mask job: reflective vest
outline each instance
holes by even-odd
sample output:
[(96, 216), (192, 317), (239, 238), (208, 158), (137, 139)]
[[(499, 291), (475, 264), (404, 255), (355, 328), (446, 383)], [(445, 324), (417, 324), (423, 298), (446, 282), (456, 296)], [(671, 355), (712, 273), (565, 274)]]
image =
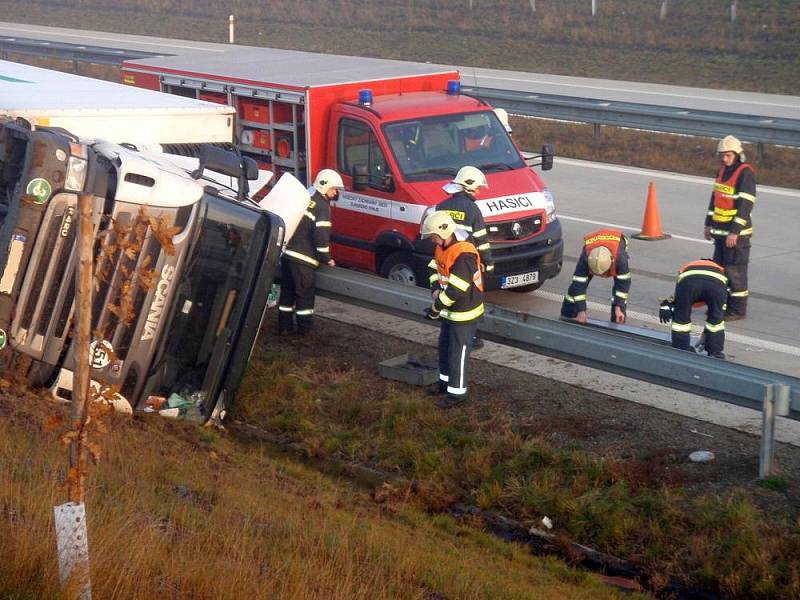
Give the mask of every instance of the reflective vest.
[(728, 281), (724, 267), (711, 260), (701, 259), (684, 264), (679, 270), (678, 278), (678, 282), (690, 276), (706, 276), (717, 280), (726, 285)]
[(737, 169), (735, 169), (728, 179), (722, 180), (725, 169), (724, 164), (720, 169), (715, 181), (713, 194), (714, 202), (712, 221), (716, 223), (730, 223), (736, 215), (738, 208), (736, 204), (737, 197), (736, 192), (736, 186), (741, 172), (745, 169), (751, 169), (750, 165), (746, 163), (742, 163)]
[[(464, 241), (458, 241), (446, 248), (436, 247), (434, 258), (441, 288), (440, 299), (445, 307), (440, 312), (440, 316), (453, 322), (469, 322), (479, 317), (484, 313), (483, 296), (483, 286), (480, 255), (472, 243)], [(453, 266), (462, 254), (471, 254), (475, 256), (476, 264), (476, 269), (469, 280), (465, 280), (452, 272)], [(457, 289), (460, 293), (450, 294), (455, 297), (451, 299), (447, 291), (453, 288)]]
[(624, 234), (620, 230), (603, 229), (590, 234), (585, 237), (585, 251), (587, 258), (594, 248), (602, 246), (607, 248), (611, 253), (611, 269), (598, 277), (617, 277), (617, 258)]

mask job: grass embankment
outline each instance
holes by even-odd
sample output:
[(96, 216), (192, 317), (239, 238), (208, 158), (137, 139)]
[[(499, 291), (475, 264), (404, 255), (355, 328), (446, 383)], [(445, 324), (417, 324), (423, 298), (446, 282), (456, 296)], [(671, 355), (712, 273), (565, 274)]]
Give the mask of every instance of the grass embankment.
[(589, 0), (539, 0), (532, 14), (529, 2), (475, 1), (471, 11), (464, 0), (440, 0), (436, 2), (351, 0), (323, 3), (312, 0), (278, 0), (266, 3), (253, 0), (237, 0), (222, 4), (208, 0), (83, 0), (74, 6), (65, 6), (63, 0), (4, 1), (3, 20), (219, 42), (228, 42), (228, 14), (237, 15), (237, 43), (315, 51), (583, 76), (791, 94), (797, 94), (800, 87), (800, 48), (796, 33), (800, 27), (800, 15), (795, 0), (756, 0), (740, 3), (736, 24), (729, 24), (730, 0), (670, 0), (668, 18), (659, 21), (660, 2), (635, 0), (602, 0), (596, 17), (591, 16)]
[(358, 331), (351, 331), (323, 358), (312, 358), (302, 344), (264, 352), (253, 360), (244, 387), (240, 392), (236, 416), (258, 425), (289, 442), (300, 444), (310, 457), (329, 457), (368, 465), (410, 480), (413, 498), (433, 512), (460, 501), (512, 516), (527, 525), (538, 525), (544, 515), (551, 517), (559, 534), (635, 562), (654, 574), (651, 586), (669, 576), (731, 597), (796, 598), (800, 593), (800, 522), (764, 515), (747, 492), (699, 496), (681, 487), (680, 477), (673, 476), (656, 460), (606, 459), (566, 446), (555, 445), (550, 437), (525, 435), (521, 425), (522, 415), (516, 415), (498, 398), (483, 398), (462, 410), (438, 411), (423, 393), (343, 363), (343, 344), (358, 345)]
[[(113, 418), (106, 423), (110, 432), (100, 440), (104, 456), (90, 475), (87, 503), (92, 585), (95, 598), (211, 598), (296, 598), (345, 599), (416, 598), (432, 600), (463, 598), (611, 599), (619, 596), (595, 577), (572, 569), (559, 560), (534, 558), (522, 547), (500, 541), (476, 528), (461, 524), (446, 516), (430, 516), (408, 502), (371, 503), (366, 492), (335, 481), (297, 463), (272, 456), (260, 445), (238, 442), (216, 432), (158, 418)], [(43, 427), (49, 416), (63, 410), (38, 395), (21, 393), (0, 382), (0, 597), (12, 599), (60, 598), (52, 508), (65, 501), (66, 495), (58, 487), (66, 472), (66, 448), (59, 443), (57, 434)]]

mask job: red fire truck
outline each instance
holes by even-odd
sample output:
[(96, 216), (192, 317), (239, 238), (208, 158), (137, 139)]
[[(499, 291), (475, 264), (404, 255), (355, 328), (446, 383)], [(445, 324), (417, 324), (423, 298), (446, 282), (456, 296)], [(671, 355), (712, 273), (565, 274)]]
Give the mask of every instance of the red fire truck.
[[(443, 188), (465, 164), (477, 167), (486, 174), (489, 186), (476, 201), (486, 220), (496, 269), (486, 283), (488, 289), (532, 290), (560, 272), (564, 245), (552, 195), (536, 172), (527, 164), (489, 104), (460, 92), (457, 71), (428, 64), (309, 53), (276, 49), (233, 46), (227, 51), (125, 61), (122, 80), (127, 84), (234, 106), (238, 112), (237, 133), (241, 150), (276, 172), (275, 180), (286, 170), (308, 183), (320, 168), (333, 168), (342, 175), (346, 188), (332, 206), (332, 253), (338, 264), (368, 270), (405, 283), (426, 285), (425, 267), (433, 248), (418, 237), (425, 210), (448, 197)], [(552, 167), (552, 152), (543, 147), (540, 163), (542, 170)]]

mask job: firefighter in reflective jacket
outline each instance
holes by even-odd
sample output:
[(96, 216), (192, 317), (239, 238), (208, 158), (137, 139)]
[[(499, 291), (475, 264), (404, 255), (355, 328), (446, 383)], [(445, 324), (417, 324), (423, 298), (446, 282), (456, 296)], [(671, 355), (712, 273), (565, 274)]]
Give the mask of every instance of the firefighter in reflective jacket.
[(460, 169), (453, 180), (442, 188), (452, 195), (436, 206), (435, 211), (446, 211), (458, 226), (469, 234), (468, 240), (474, 244), (480, 254), (482, 269), (488, 273), (494, 269), (487, 229), (483, 216), (475, 201), (481, 187), (488, 187), (488, 183), (484, 174), (477, 167), (465, 166)]
[(752, 231), (751, 213), (756, 199), (756, 181), (753, 169), (746, 161), (740, 141), (732, 136), (728, 136), (719, 142), (717, 150), (722, 162), (716, 178), (705, 221), (704, 235), (706, 239), (713, 239), (715, 248), (713, 260), (724, 267), (728, 277), (730, 290), (727, 303), (726, 320), (737, 320), (745, 318), (749, 293), (747, 277)]
[(680, 268), (675, 289), (674, 296), (661, 301), (659, 316), (662, 323), (672, 322), (671, 331), (673, 347), (694, 352), (690, 342), (692, 308), (707, 305), (707, 312), (704, 331), (704, 347), (710, 357), (724, 358), (724, 315), (726, 300), (728, 296), (728, 279), (725, 274), (725, 269), (717, 262), (705, 259), (688, 262)]
[(281, 260), (281, 287), (278, 305), (278, 334), (294, 332), (294, 317), (296, 317), (298, 334), (304, 335), (312, 329), (315, 298), (315, 271), (320, 263), (325, 263), (332, 267), (336, 265), (329, 253), (329, 245), (331, 226), (329, 201), (336, 197), (339, 189), (344, 188), (342, 180), (338, 173), (330, 169), (323, 169), (318, 174), (313, 184), (314, 193), (304, 214), (294, 234), (284, 250)]
[(422, 237), (430, 237), (436, 246), (434, 258), (429, 265), (432, 269), (436, 269), (437, 279), (432, 288), (433, 305), (424, 311), (427, 319), (439, 319), (441, 323), (438, 346), (439, 358), (439, 382), (432, 391), (448, 395), (436, 402), (441, 408), (449, 408), (464, 402), (467, 396), (467, 375), (468, 359), (479, 320), (484, 312), (481, 261), (479, 253), (473, 244), (465, 239), (467, 234), (459, 230), (456, 224), (446, 211), (438, 211), (429, 215), (422, 224), (421, 233)]
[(586, 294), (589, 283), (594, 276), (614, 278), (611, 308), (611, 322), (624, 323), (626, 318), (626, 309), (631, 283), (631, 275), (628, 264), (627, 241), (622, 232), (618, 230), (605, 229), (591, 233), (585, 237), (583, 248), (575, 268), (571, 283), (562, 303), (561, 313), (562, 317), (575, 319), (582, 324), (587, 320)]

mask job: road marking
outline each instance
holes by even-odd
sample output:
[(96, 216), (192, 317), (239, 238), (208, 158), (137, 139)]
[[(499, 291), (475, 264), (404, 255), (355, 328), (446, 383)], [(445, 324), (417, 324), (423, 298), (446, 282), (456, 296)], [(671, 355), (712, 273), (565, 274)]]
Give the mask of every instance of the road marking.
[[(628, 167), (580, 160), (567, 158), (555, 158), (556, 164), (562, 164), (579, 167), (595, 169), (621, 173), (638, 175), (655, 178), (699, 184), (708, 186), (710, 191), (714, 179), (704, 177), (671, 173), (635, 167)], [(765, 193), (796, 198), (800, 199), (800, 191), (784, 188), (758, 185), (758, 194)]]
[[(779, 343), (730, 332), (726, 331), (725, 334), (726, 341), (731, 341), (762, 349), (800, 357), (800, 347), (791, 346), (786, 344)], [(660, 327), (664, 327), (656, 316), (650, 314), (633, 311), (627, 311), (627, 317), (633, 319), (647, 323), (656, 325)], [(561, 304), (563, 299), (563, 295), (553, 292), (539, 289), (532, 294)], [(609, 310), (609, 305), (587, 300), (587, 308), (594, 310), (603, 311)], [(694, 335), (699, 335), (703, 329), (702, 327), (694, 326), (693, 331)]]
[[(98, 41), (106, 41), (113, 42), (117, 44), (128, 44), (132, 43), (151, 46), (156, 46), (176, 48), (192, 50), (200, 50), (219, 53), (225, 52), (225, 49), (214, 49), (206, 47), (155, 42), (149, 42), (137, 40), (126, 40), (119, 37), (100, 37), (96, 35), (82, 35), (71, 33), (63, 33), (61, 32), (53, 33), (47, 30), (19, 28), (14, 27), (15, 36), (20, 37), (19, 32), (35, 33), (41, 35), (53, 35), (83, 39)], [(127, 48), (130, 50), (135, 50), (135, 48)]]
[[(639, 228), (610, 223), (575, 217), (559, 214), (557, 218), (568, 220), (604, 226), (619, 229), (633, 231), (638, 231)], [(710, 244), (713, 242), (697, 238), (693, 238), (674, 234), (670, 234), (672, 238), (693, 242), (706, 244)]]
[[(543, 85), (550, 85), (604, 91), (621, 92), (627, 94), (635, 93), (656, 96), (679, 98), (683, 100), (707, 100), (715, 102), (721, 101), (740, 104), (796, 109), (800, 107), (799, 103), (788, 104), (773, 102), (765, 102), (758, 99), (744, 100), (729, 97), (730, 92), (722, 92), (717, 96), (689, 95), (685, 93), (674, 93), (662, 91), (654, 91), (635, 88), (623, 88), (607, 86), (592, 85), (526, 78), (517, 78), (486, 75), (480, 75), (480, 79), (489, 79)], [(705, 112), (709, 109), (688, 109), (684, 107), (669, 107)], [(474, 84), (477, 88), (479, 77), (473, 73)], [(461, 70), (466, 75), (470, 74), (468, 69)], [(611, 102), (630, 102), (621, 100)]]

